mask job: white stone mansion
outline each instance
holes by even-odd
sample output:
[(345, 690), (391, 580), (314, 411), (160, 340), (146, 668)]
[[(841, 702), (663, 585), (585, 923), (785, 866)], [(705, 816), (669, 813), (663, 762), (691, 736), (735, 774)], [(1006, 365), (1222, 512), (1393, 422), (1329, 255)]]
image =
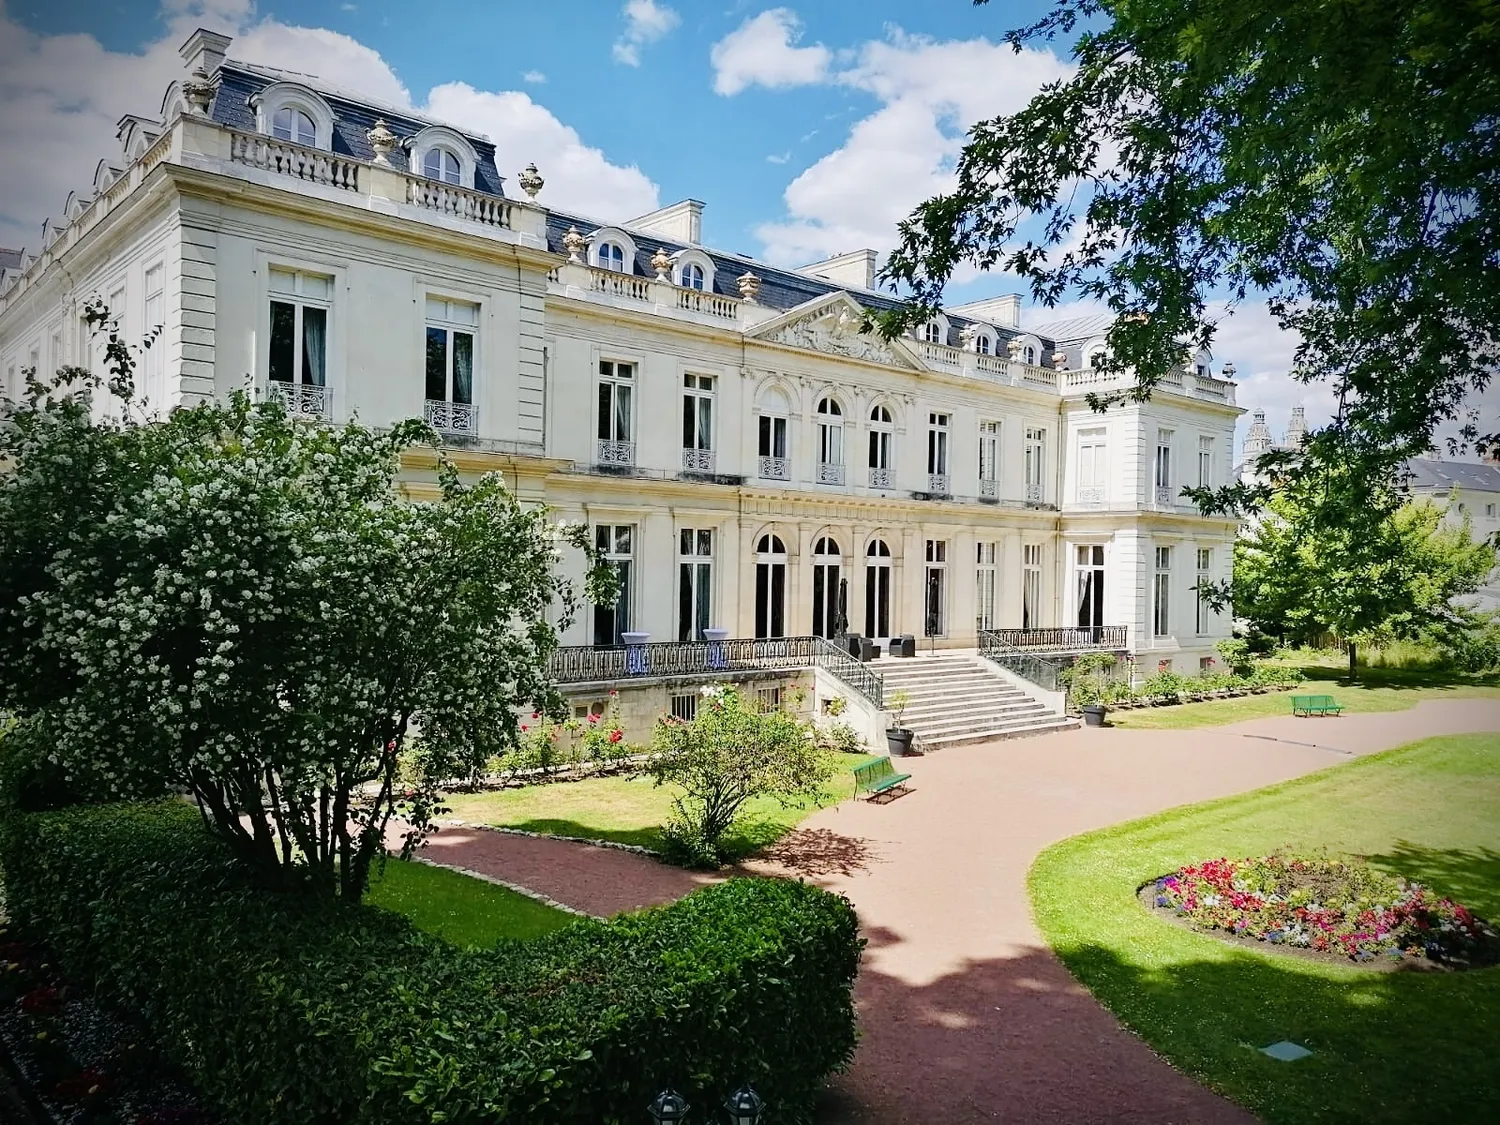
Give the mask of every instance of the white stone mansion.
[[(1229, 576), (1235, 522), (1201, 517), (1179, 494), (1183, 485), (1226, 484), (1232, 471), (1235, 385), (1211, 374), (1206, 354), (1171, 375), (1148, 402), (1092, 412), (1083, 396), (1107, 387), (1092, 363), (1108, 323), (1099, 317), (1027, 325), (1014, 296), (951, 308), (912, 337), (885, 343), (858, 330), (865, 310), (891, 305), (874, 287), (874, 252), (860, 251), (790, 271), (701, 245), (701, 204), (690, 199), (617, 226), (547, 208), (545, 189), (531, 170), (506, 183), (486, 138), (378, 104), (314, 78), (232, 60), (228, 38), (200, 30), (182, 48), (189, 73), (168, 89), (158, 117), (122, 117), (120, 146), (43, 230), (39, 246), (0, 263), (0, 373), (15, 396), (25, 369), (100, 364), (102, 350), (80, 319), (84, 302), (101, 296), (134, 341), (163, 328), (142, 369), (142, 390), (158, 410), (247, 385), (305, 415), (378, 424), (423, 415), (443, 434), (461, 468), (502, 471), (520, 495), (587, 524), (626, 578), (618, 605), (591, 607), (563, 639), (571, 645), (612, 644), (628, 630), (662, 641), (695, 640), (720, 627), (731, 637), (830, 636), (839, 628), (883, 640), (907, 632), (943, 648), (974, 648), (978, 630), (1123, 627), (1126, 646), (1153, 671), (1161, 660), (1195, 672), (1230, 625), (1197, 601), (1197, 583)], [(412, 463), (412, 492), (430, 488), (430, 470)]]

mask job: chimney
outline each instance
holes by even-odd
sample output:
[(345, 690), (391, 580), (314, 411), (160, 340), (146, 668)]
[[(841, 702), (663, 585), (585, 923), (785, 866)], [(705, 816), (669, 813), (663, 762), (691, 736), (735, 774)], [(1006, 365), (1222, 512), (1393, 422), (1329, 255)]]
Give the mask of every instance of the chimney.
[(862, 249), (834, 256), (825, 260), (797, 268), (795, 272), (844, 285), (870, 290), (875, 289), (877, 252), (872, 249)]
[(666, 239), (694, 246), (701, 245), (701, 218), (705, 204), (693, 199), (686, 199), (622, 224), (627, 228), (654, 234)]
[(962, 316), (985, 321), (997, 325), (1016, 328), (1020, 326), (1021, 302), (1021, 294), (1009, 294), (972, 302), (951, 308), (946, 311)]
[(191, 72), (200, 68), (211, 77), (216, 73), (225, 59), (227, 50), (232, 41), (231, 37), (200, 28), (195, 31), (179, 49), (179, 53), (186, 63), (187, 70)]

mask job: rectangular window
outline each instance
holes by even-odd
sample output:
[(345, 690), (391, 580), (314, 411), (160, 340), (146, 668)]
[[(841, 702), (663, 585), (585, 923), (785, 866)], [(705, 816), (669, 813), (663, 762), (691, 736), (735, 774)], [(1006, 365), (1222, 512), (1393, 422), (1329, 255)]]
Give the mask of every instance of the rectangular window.
[(1045, 429), (1028, 427), (1025, 432), (1024, 465), (1025, 474), (1026, 500), (1033, 503), (1043, 503), (1045, 498), (1044, 470), (1045, 450)]
[(782, 690), (779, 685), (771, 687), (762, 687), (757, 689), (757, 702), (761, 711), (765, 712), (780, 711), (782, 704)]
[(1201, 489), (1213, 486), (1213, 466), (1214, 438), (1206, 436), (1200, 436), (1199, 440), (1198, 461), (1198, 484)]
[(671, 717), (676, 720), (684, 722), (692, 722), (696, 716), (699, 698), (697, 693), (672, 695), (669, 700)]
[(1200, 548), (1196, 551), (1197, 573), (1197, 582), (1195, 588), (1195, 633), (1199, 636), (1208, 635), (1211, 631), (1213, 612), (1202, 592), (1211, 580), (1212, 549)]
[(892, 469), (892, 433), (887, 422), (873, 422), (869, 432), (868, 459), (870, 469), (888, 472)]
[(1104, 546), (1099, 544), (1077, 546), (1075, 556), (1075, 574), (1077, 597), (1077, 624), (1080, 628), (1099, 629), (1104, 625), (1103, 613), (1104, 603)]
[(430, 401), (468, 405), (473, 403), (473, 373), (475, 333), (478, 325), (479, 310), (477, 305), (465, 302), (429, 297), (426, 302), (426, 398)]
[(50, 341), (49, 370), (54, 372), (63, 365), (62, 332), (58, 330), (52, 334)]
[(1001, 423), (994, 421), (981, 421), (979, 425), (978, 472), (981, 497), (995, 498), (998, 492)]
[(1485, 513), (1486, 517), (1491, 518), (1495, 517), (1496, 513), (1496, 505), (1493, 503), (1487, 503), (1485, 506)]
[(996, 572), (998, 545), (995, 541), (979, 541), (976, 545), (976, 627), (981, 630), (995, 629), (997, 625), (996, 614), (997, 577)]
[(679, 532), (679, 575), (677, 640), (681, 642), (700, 641), (704, 639), (704, 631), (711, 627), (712, 567), (714, 532), (710, 529), (683, 528)]
[(949, 415), (942, 413), (929, 413), (928, 471), (930, 475), (947, 477), (948, 473), (948, 465)]
[(787, 458), (787, 419), (779, 416), (761, 415), (759, 419), (759, 456), (783, 459)]
[(268, 353), (268, 377), (275, 382), (319, 387), (326, 386), (326, 370), (328, 319), (333, 290), (332, 277), (303, 272), (272, 268), (269, 272), (270, 306), (270, 335)]
[(685, 374), (684, 379), (684, 388), (682, 422), (683, 447), (684, 451), (708, 452), (713, 450), (713, 418), (714, 378), (706, 375)]
[(1107, 432), (1103, 427), (1086, 429), (1079, 432), (1077, 500), (1082, 503), (1101, 503), (1105, 500), (1107, 473)]
[(946, 540), (926, 540), (926, 572), (924, 625), (926, 637), (946, 636)]
[(1041, 544), (1025, 544), (1023, 548), (1023, 574), (1022, 578), (1023, 606), (1023, 628), (1040, 628), (1042, 617), (1041, 613), (1042, 587), (1041, 553), (1042, 549)]
[(1174, 501), (1174, 493), (1172, 479), (1172, 446), (1173, 432), (1169, 430), (1158, 430), (1154, 467), (1155, 501), (1157, 505), (1171, 505)]
[(619, 644), (623, 633), (631, 631), (633, 600), (633, 553), (634, 525), (597, 525), (595, 529), (595, 546), (602, 558), (617, 571), (620, 581), (619, 595), (613, 605), (595, 605), (593, 613), (593, 643), (597, 646), (610, 646)]
[(596, 449), (596, 463), (602, 465), (633, 466), (635, 462), (633, 431), (634, 364), (602, 359), (599, 364), (599, 379), (597, 388)]
[(1153, 636), (1158, 637), (1170, 637), (1170, 612), (1169, 601), (1172, 547), (1155, 547), (1155, 572), (1153, 588)]
[(145, 271), (144, 334), (147, 347), (144, 366), (145, 384), (144, 388), (148, 400), (159, 404), (160, 398), (164, 397), (165, 346), (161, 337), (164, 321), (163, 267), (158, 263)]

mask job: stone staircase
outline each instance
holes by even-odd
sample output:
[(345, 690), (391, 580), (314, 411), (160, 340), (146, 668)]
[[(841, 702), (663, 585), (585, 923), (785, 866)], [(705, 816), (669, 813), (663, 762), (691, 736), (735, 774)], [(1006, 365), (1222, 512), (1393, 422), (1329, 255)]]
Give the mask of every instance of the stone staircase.
[(1078, 723), (1016, 687), (989, 662), (975, 654), (946, 654), (911, 658), (882, 658), (870, 666), (882, 677), (887, 708), (892, 694), (902, 689), (911, 697), (902, 724), (915, 732), (916, 749), (928, 751), (954, 745), (1030, 735), (1075, 727)]

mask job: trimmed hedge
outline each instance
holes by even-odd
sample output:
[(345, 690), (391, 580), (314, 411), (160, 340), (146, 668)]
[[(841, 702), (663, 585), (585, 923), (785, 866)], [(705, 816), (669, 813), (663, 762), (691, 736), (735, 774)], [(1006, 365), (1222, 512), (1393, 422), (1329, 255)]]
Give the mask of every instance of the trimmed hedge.
[(770, 1122), (807, 1122), (823, 1079), (849, 1062), (856, 1039), (851, 994), (862, 945), (848, 901), (802, 883), (743, 878), (699, 891), (676, 904), (605, 922), (582, 920), (546, 937), (482, 951), (461, 951), (380, 909), (260, 889), (203, 830), (195, 809), (177, 802), (80, 808), (13, 816), (3, 839), (7, 905), (15, 918), (45, 941), (71, 977), (96, 987), (106, 1001), (141, 1014), (168, 1054), (185, 1067), (222, 1116), (236, 1125), (386, 1125), (483, 1122), (570, 1123), (639, 1122), (653, 1094), (671, 1084), (698, 1106), (718, 1105), (733, 1088), (748, 1080), (768, 1099)]

